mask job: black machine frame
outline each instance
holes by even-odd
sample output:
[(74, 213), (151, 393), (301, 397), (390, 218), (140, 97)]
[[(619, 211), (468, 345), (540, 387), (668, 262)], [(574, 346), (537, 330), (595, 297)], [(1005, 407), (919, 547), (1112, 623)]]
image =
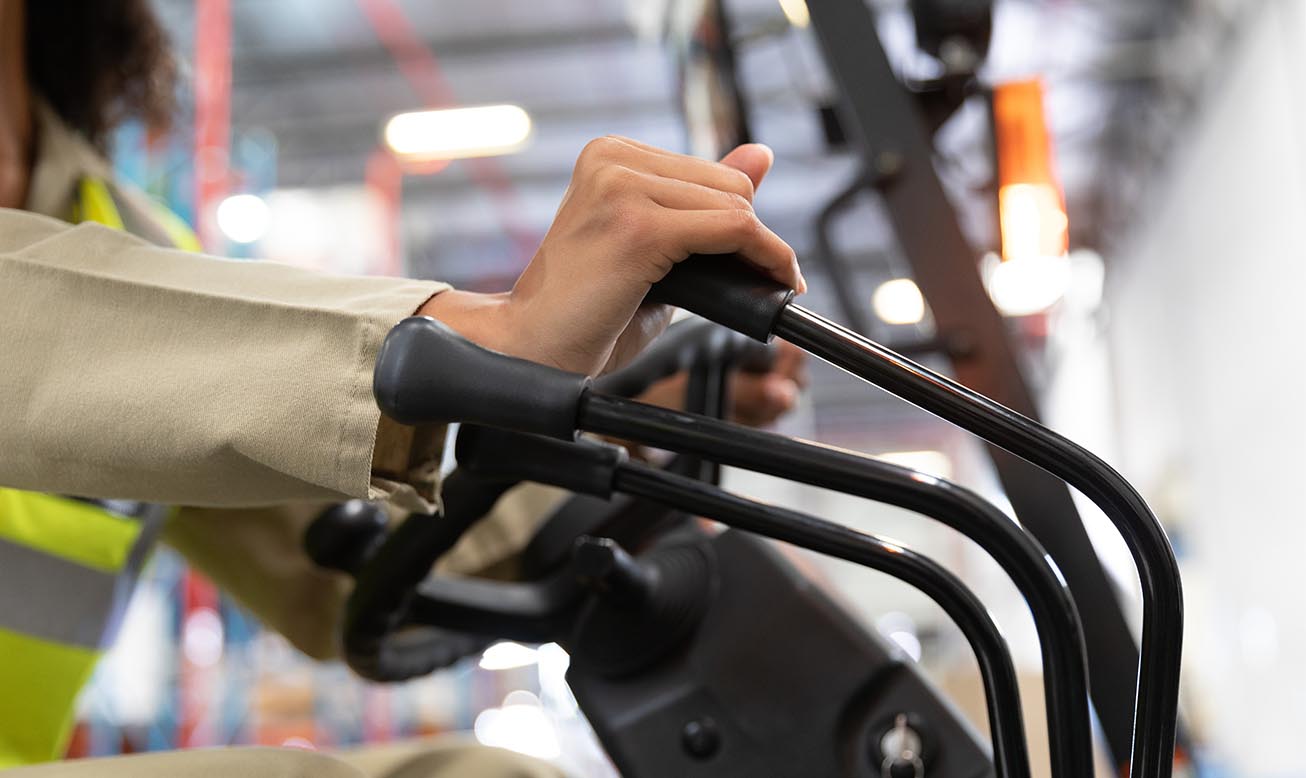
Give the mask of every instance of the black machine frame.
[[(900, 546), (830, 523), (728, 494), (710, 483), (711, 473), (691, 466), (690, 473), (708, 481), (627, 462), (623, 451), (610, 445), (566, 441), (465, 425), (458, 438), (460, 467), (445, 480), (443, 517), (412, 517), (387, 536), (382, 522), (357, 505), (333, 508), (312, 525), (306, 543), (318, 563), (353, 573), (357, 581), (345, 618), (345, 656), (356, 672), (381, 681), (422, 675), (484, 645), (488, 636), (538, 642), (559, 639), (574, 653), (569, 682), (622, 772), (632, 776), (798, 774), (877, 776), (875, 749), (885, 749), (876, 733), (901, 724), (934, 744), (923, 754), (932, 774), (978, 778), (996, 767), (1001, 778), (1030, 775), (1013, 667), (1004, 643), (979, 600), (940, 566)], [(427, 578), (430, 567), (510, 484), (522, 479), (550, 483), (602, 498), (620, 491), (734, 526), (887, 572), (925, 591), (961, 626), (980, 662), (993, 730), (993, 765), (958, 720), (905, 663), (892, 657), (841, 611), (748, 534), (730, 531), (713, 539), (682, 525), (697, 542), (647, 549), (634, 561), (611, 542), (582, 538), (570, 561), (534, 584)], [(731, 345), (720, 327), (688, 329), (683, 322), (624, 372), (595, 383), (626, 392), (686, 363), (673, 357), (686, 340), (698, 339), (697, 350), (717, 372), (732, 360), (746, 364), (747, 351)], [(465, 358), (491, 357), (428, 320), (411, 320), (394, 339), (415, 334), (418, 359), (431, 334)], [(740, 665), (739, 635), (772, 631), (777, 623), (757, 620), (759, 606), (785, 626), (770, 650), (752, 651), (753, 661)], [(691, 381), (689, 405), (721, 414), (723, 381)], [(668, 750), (667, 726), (711, 720), (713, 732)], [(714, 577), (684, 566), (686, 556), (718, 559)], [(632, 517), (645, 538), (669, 535), (645, 515)], [(417, 371), (400, 380), (420, 391), (427, 379)], [(703, 622), (689, 638), (685, 613)], [(1036, 568), (1042, 555), (1034, 549), (1024, 564)], [(459, 375), (471, 362), (445, 364)], [(486, 374), (495, 385), (505, 385), (492, 367)], [(402, 343), (387, 353), (409, 351)]]
[[(588, 379), (487, 353), (427, 319), (410, 319), (395, 328), (378, 358), (375, 393), (384, 412), (401, 422), (459, 421), (499, 428), (500, 444), (481, 457), (489, 469), (450, 477), (453, 522), (409, 521), (386, 541), (368, 526), (369, 540), (338, 566), (359, 578), (347, 619), (346, 650), (368, 677), (409, 677), (478, 647), (487, 633), (530, 640), (552, 637), (616, 602), (620, 630), (638, 626), (619, 610), (641, 600), (670, 552), (633, 560), (610, 541), (585, 538), (565, 568), (538, 582), (514, 585), (426, 579), (432, 554), (451, 544), (513, 481), (537, 480), (602, 498), (617, 492), (719, 520), (728, 525), (890, 571), (955, 605), (949, 610), (980, 655), (997, 656), (1006, 651), (969, 612), (983, 609), (955, 585), (924, 559), (904, 553), (904, 566), (893, 566), (892, 548), (834, 524), (731, 496), (714, 486), (718, 465), (728, 464), (908, 507), (964, 530), (1000, 560), (1032, 604), (1044, 653), (1054, 774), (1068, 778), (1092, 773), (1087, 680), (1114, 763), (1134, 778), (1168, 778), (1174, 766), (1183, 611), (1178, 565), (1162, 528), (1136, 490), (1102, 460), (1037, 423), (1033, 399), (1002, 321), (984, 290), (972, 251), (934, 169), (932, 137), (945, 113), (937, 96), (922, 96), (895, 76), (876, 31), (873, 14), (862, 0), (809, 0), (813, 26), (845, 102), (843, 129), (862, 155), (865, 173), (824, 214), (847, 205), (852, 193), (868, 186), (879, 193), (934, 316), (939, 335), (920, 349), (935, 349), (951, 358), (956, 382), (792, 302), (792, 292), (720, 258), (689, 258), (652, 289), (649, 300), (679, 306), (760, 341), (777, 336), (974, 434), (988, 443), (1001, 481), (1022, 525), (1004, 533), (997, 509), (970, 504), (958, 487), (937, 483), (913, 492), (848, 453), (746, 430), (699, 415), (658, 409), (602, 393)], [(1132, 637), (1114, 588), (1088, 540), (1066, 484), (1079, 488), (1102, 508), (1126, 539), (1137, 565), (1145, 607), (1141, 652)], [(546, 440), (570, 440), (580, 430), (674, 450), (693, 479), (632, 463), (604, 448)], [(572, 679), (601, 714), (618, 712), (657, 670), (621, 671), (622, 683), (609, 687), (600, 651), (600, 671)], [(673, 766), (645, 748), (644, 735), (607, 728), (622, 716), (600, 715), (595, 724), (615, 758), (630, 770)], [(698, 411), (718, 417), (724, 408), (725, 374), (718, 360), (688, 366)], [(993, 716), (996, 764), (1002, 776), (1025, 775), (1023, 735)], [(990, 707), (1012, 703), (998, 663), (981, 656)], [(712, 680), (672, 661), (671, 681), (691, 677), (705, 690)], [(663, 632), (679, 637), (696, 615), (682, 609)], [(715, 590), (716, 583), (690, 575), (680, 585), (683, 605), (694, 586)], [(1071, 620), (1044, 632), (1059, 601)], [(1048, 573), (1029, 561), (1037, 555), (1064, 589), (1047, 586)], [(807, 600), (792, 616), (823, 605)], [(956, 100), (955, 80), (942, 103)], [(711, 557), (717, 552), (704, 546), (692, 553)], [(599, 597), (579, 610), (581, 596)]]

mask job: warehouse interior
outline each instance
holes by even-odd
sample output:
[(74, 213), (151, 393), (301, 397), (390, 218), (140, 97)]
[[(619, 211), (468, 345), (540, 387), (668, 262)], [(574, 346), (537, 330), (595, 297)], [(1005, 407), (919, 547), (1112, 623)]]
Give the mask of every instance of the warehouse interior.
[[(437, 279), (477, 293), (509, 290), (551, 227), (585, 143), (609, 134), (696, 156), (721, 156), (723, 134), (767, 144), (776, 162), (754, 200), (757, 216), (795, 250), (810, 288), (796, 302), (987, 395), (1016, 379), (1042, 423), (1109, 462), (1147, 499), (1173, 549), (1183, 583), (1182, 634), (1150, 637), (1182, 644), (1178, 775), (1283, 778), (1306, 774), (1297, 738), (1306, 722), (1306, 617), (1294, 579), (1306, 539), (1293, 473), (1306, 462), (1305, 352), (1296, 338), (1306, 331), (1306, 269), (1297, 232), (1306, 212), (1306, 5), (1289, 0), (720, 0), (150, 0), (180, 64), (179, 118), (165, 135), (129, 121), (112, 136), (113, 170), (193, 225), (207, 253), (336, 273)], [(307, 658), (165, 546), (146, 567), (116, 640), (78, 702), (70, 758), (219, 746), (256, 745), (322, 750), (456, 734), (546, 760), (574, 778), (645, 774), (626, 771), (567, 682), (568, 651), (556, 642), (499, 641), (431, 674), (393, 685), (362, 680), (343, 662)], [(727, 466), (720, 478), (725, 489), (891, 539), (938, 562), (976, 593), (1001, 631), (1019, 678), (1032, 775), (1057, 776), (1051, 760), (1039, 635), (1022, 592), (975, 540), (906, 509)], [(1031, 499), (976, 435), (813, 357), (795, 407), (769, 430), (881, 459), (963, 485), (1015, 517)], [(783, 558), (920, 674), (986, 744), (990, 727), (976, 657), (950, 616), (917, 588), (863, 566), (781, 544)], [(1074, 491), (1072, 517), (1048, 516), (1037, 534), (1055, 557), (1056, 521), (1078, 523), (1110, 586), (1076, 598), (1089, 638), (1097, 775), (1120, 774), (1111, 734), (1130, 722), (1098, 704), (1098, 683), (1133, 690), (1134, 677), (1104, 678), (1092, 640), (1104, 607), (1139, 639), (1145, 608), (1130, 544), (1085, 493)], [(525, 123), (500, 149), (406, 156), (394, 118), (413, 111), (509, 106), (497, 121)], [(1052, 248), (1017, 257), (1005, 192), (1011, 161), (1042, 142), (1044, 180), (1062, 222)], [(1041, 141), (1003, 136), (1002, 99), (1034, 93)], [(886, 138), (904, 98), (927, 133), (922, 154)], [(904, 199), (923, 163), (944, 193), (925, 210)], [(874, 21), (875, 47), (827, 21), (855, 11)], [(889, 69), (848, 75), (846, 63), (882, 47)], [(753, 618), (784, 636), (761, 602)], [(471, 129), (494, 143), (494, 123)]]

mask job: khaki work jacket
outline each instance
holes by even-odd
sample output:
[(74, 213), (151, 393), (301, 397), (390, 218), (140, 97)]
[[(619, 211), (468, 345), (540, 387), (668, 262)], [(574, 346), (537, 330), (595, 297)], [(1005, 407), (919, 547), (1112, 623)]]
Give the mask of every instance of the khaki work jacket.
[[(166, 248), (96, 224), (65, 224), (80, 178), (113, 179), (107, 163), (44, 106), (39, 104), (37, 158), (26, 211), (0, 211), (0, 486), (80, 496), (151, 501), (185, 506), (164, 532), (166, 541), (311, 656), (332, 657), (345, 581), (315, 569), (299, 548), (303, 528), (327, 503), (350, 498), (388, 499), (399, 510), (432, 509), (436, 501), (438, 458), (417, 459), (398, 471), (373, 468), (377, 448), (408, 448), (414, 432), (382, 421), (371, 393), (372, 363), (388, 329), (449, 286), (431, 281), (336, 276), (268, 262), (233, 261)], [(467, 573), (499, 562), (519, 549), (539, 519), (561, 498), (559, 492), (541, 487), (519, 487), (451, 554), (444, 567)], [(141, 194), (119, 185), (128, 207), (148, 207)]]

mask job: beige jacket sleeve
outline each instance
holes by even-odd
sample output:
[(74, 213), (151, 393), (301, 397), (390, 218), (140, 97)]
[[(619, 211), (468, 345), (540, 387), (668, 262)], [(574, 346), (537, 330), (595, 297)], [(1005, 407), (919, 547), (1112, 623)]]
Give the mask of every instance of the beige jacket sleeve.
[(346, 278), (276, 264), (232, 261), (155, 247), (136, 238), (92, 224), (74, 226), (25, 212), (0, 209), (0, 295), (5, 307), (0, 332), (0, 485), (29, 490), (205, 506), (263, 505), (290, 501), (393, 496), (397, 485), (372, 479), (372, 455), (380, 415), (371, 394), (372, 361), (388, 329), (446, 286), (437, 283), (385, 278)]

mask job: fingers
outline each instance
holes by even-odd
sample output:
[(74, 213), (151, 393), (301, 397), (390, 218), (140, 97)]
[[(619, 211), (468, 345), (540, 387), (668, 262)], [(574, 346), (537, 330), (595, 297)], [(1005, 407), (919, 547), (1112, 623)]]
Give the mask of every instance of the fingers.
[(733, 150), (721, 160), (721, 164), (741, 171), (749, 177), (755, 188), (760, 186), (761, 182), (773, 165), (774, 155), (770, 148), (762, 144), (744, 144)]
[(777, 351), (775, 361), (769, 372), (790, 379), (801, 389), (807, 387), (809, 379), (806, 367), (806, 353), (793, 344), (782, 340), (776, 340), (775, 343)]
[(609, 136), (590, 142), (582, 153), (577, 169), (583, 169), (609, 165), (620, 165), (642, 172), (693, 183), (738, 195), (751, 202), (755, 193), (754, 181), (747, 172), (722, 164), (662, 150), (625, 138)]
[(677, 210), (752, 210), (751, 203), (741, 195), (682, 180), (650, 174), (634, 173), (640, 179), (639, 183), (640, 191), (662, 207)]
[[(738, 147), (724, 157), (719, 163), (734, 168), (748, 175), (755, 186), (759, 184), (769, 170), (774, 160), (774, 154), (768, 146), (758, 143), (748, 143)], [(645, 151), (663, 156), (678, 157), (684, 156), (624, 136), (614, 135), (613, 139)]]
[[(668, 262), (678, 262), (693, 254), (739, 254), (741, 258), (778, 281), (801, 292), (807, 290), (792, 249), (759, 221), (751, 206), (756, 185), (769, 171), (773, 158), (769, 148), (751, 143), (732, 151), (721, 164), (657, 149), (629, 139), (610, 136), (589, 142), (578, 161), (575, 191), (586, 191), (600, 211), (606, 211), (631, 238), (654, 249)], [(649, 284), (659, 279), (671, 266), (659, 264), (638, 270)]]
[(806, 291), (806, 284), (799, 269), (796, 256), (792, 248), (762, 223), (751, 209), (726, 210), (663, 210), (660, 229), (672, 248), (668, 258), (677, 263), (692, 254), (722, 254), (737, 253), (743, 259), (776, 280), (800, 292)]
[(796, 381), (776, 373), (758, 374), (738, 373), (733, 378), (731, 387), (732, 411), (736, 421), (751, 426), (764, 426), (773, 423), (777, 418), (793, 409), (797, 401), (800, 389)]

